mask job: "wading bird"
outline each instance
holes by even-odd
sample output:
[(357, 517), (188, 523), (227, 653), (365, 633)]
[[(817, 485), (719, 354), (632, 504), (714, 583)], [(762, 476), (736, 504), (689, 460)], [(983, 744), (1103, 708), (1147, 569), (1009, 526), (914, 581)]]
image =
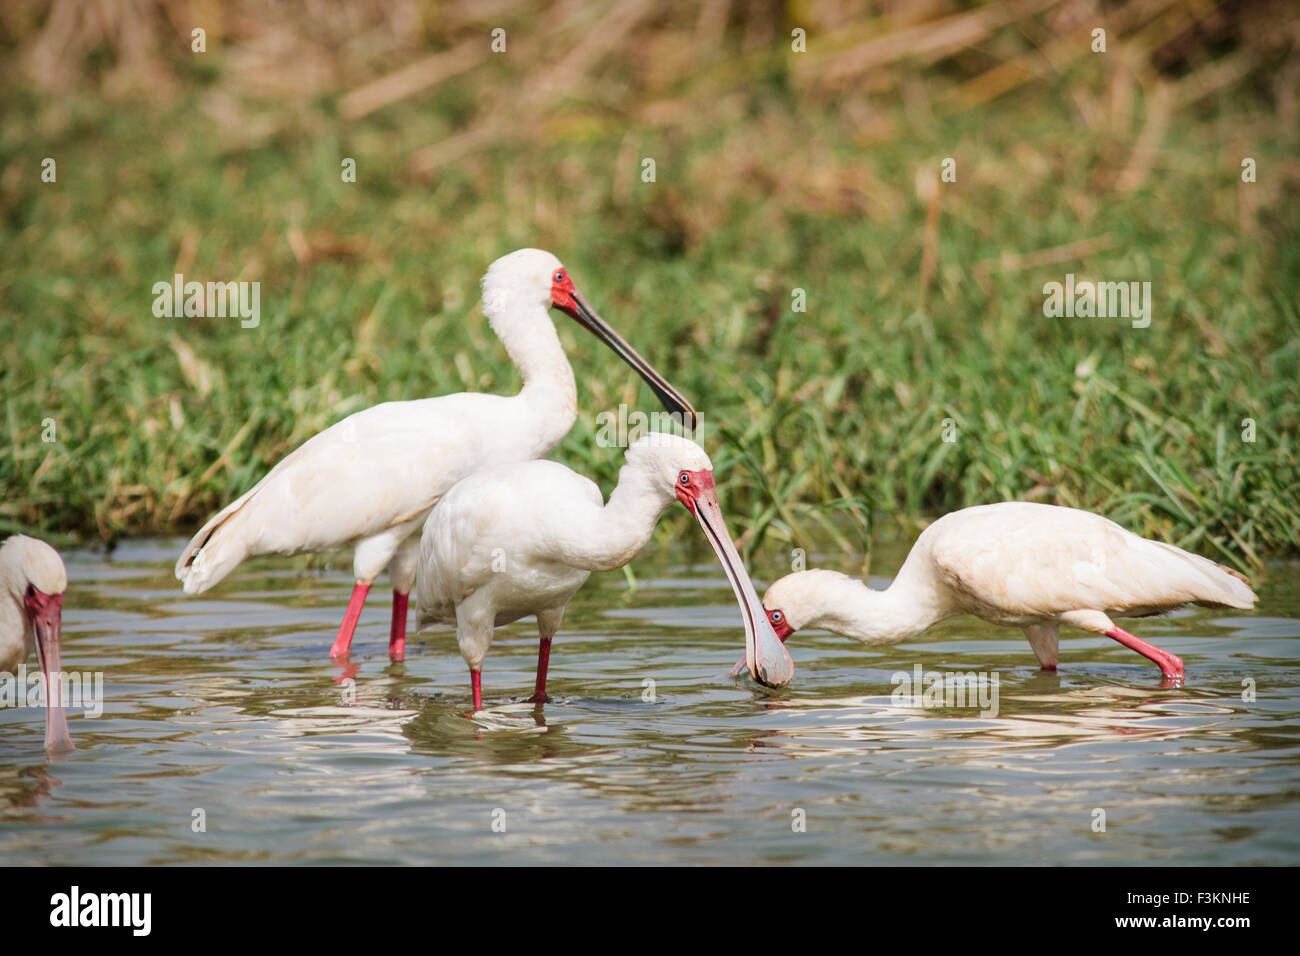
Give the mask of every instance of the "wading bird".
[(1025, 502), (1006, 502), (957, 510), (937, 520), (920, 535), (890, 587), (873, 591), (857, 580), (830, 570), (808, 570), (787, 575), (774, 583), (763, 598), (769, 619), (783, 641), (796, 630), (813, 626), (855, 638), (870, 646), (898, 643), (949, 617), (970, 614), (999, 625), (1021, 627), (1042, 668), (1053, 670), (1057, 667), (1060, 624), (1107, 636), (1156, 663), (1167, 680), (1180, 685), (1185, 675), (1181, 659), (1140, 639), (1116, 625), (1111, 617), (1150, 617), (1189, 604), (1215, 608), (1251, 609), (1257, 599), (1247, 580), (1237, 572), (1168, 544), (1144, 539), (1098, 515), (1072, 508)]
[(482, 709), (481, 668), (496, 627), (536, 614), (540, 638), (534, 702), (543, 703), (550, 649), (566, 605), (592, 572), (618, 569), (633, 559), (649, 540), (661, 514), (677, 499), (693, 514), (718, 557), (740, 604), (745, 635), (745, 663), (756, 680), (770, 686), (783, 686), (793, 676), (793, 663), (768, 621), (726, 527), (717, 498), (711, 460), (696, 443), (664, 432), (643, 436), (629, 448), (617, 484), (606, 504), (596, 484), (554, 461), (541, 460), (505, 465), (479, 472), (452, 487), (432, 511), (421, 535), (416, 588), (419, 627), (432, 623), (455, 624), (460, 651), (470, 669), (474, 711)]
[(62, 697), (60, 646), (62, 604), (67, 581), (65, 568), (58, 553), (43, 541), (23, 535), (13, 535), (0, 546), (0, 585), (5, 591), (0, 597), (0, 671), (16, 676), (20, 667), (34, 647), (45, 684), (46, 712), (45, 749), (57, 753), (72, 749)]
[(573, 374), (547, 309), (558, 308), (594, 334), (643, 378), (668, 411), (682, 417), (684, 426), (694, 428), (695, 413), (691, 405), (585, 302), (559, 260), (545, 251), (524, 248), (494, 261), (483, 279), (483, 311), (523, 378), (522, 391), (511, 397), (472, 393), (380, 404), (352, 415), (316, 435), (277, 464), (256, 486), (210, 519), (186, 546), (175, 567), (186, 594), (199, 594), (216, 584), (248, 556), (354, 548), (354, 589), (330, 656), (346, 656), (367, 594), (373, 582), (387, 566), (394, 592), (389, 651), (394, 661), (404, 657), (407, 604), (414, 577), (420, 527), (441, 495), (462, 478), (486, 466), (544, 457), (560, 443), (575, 421), (577, 398)]

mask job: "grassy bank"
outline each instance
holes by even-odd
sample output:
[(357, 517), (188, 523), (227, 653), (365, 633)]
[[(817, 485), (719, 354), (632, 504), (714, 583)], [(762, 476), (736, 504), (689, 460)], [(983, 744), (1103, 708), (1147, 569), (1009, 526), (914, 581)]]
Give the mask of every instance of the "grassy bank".
[[(231, 93), (232, 52), (215, 48), (201, 64), (181, 63), (165, 96), (125, 96), (83, 80), (56, 96), (8, 83), (0, 94), (0, 312), (4, 410), (0, 526), (99, 538), (158, 531), (187, 532), (312, 433), (371, 403), (464, 390), (513, 391), (519, 379), (477, 309), (477, 281), (490, 260), (518, 246), (542, 246), (561, 256), (590, 301), (700, 408), (734, 531), (770, 556), (822, 535), (860, 553), (885, 521), (917, 522), (955, 507), (1013, 497), (1096, 509), (1131, 527), (1243, 567), (1268, 554), (1295, 554), (1300, 536), (1300, 202), (1300, 167), (1270, 86), (1246, 82), (1203, 93), (1195, 70), (1178, 75), (1126, 68), (1119, 52), (1081, 56), (994, 96), (988, 74), (1022, 55), (997, 33), (958, 60), (894, 68), (892, 83), (825, 82), (848, 40), (792, 55), (779, 22), (758, 45), (733, 23), (712, 53), (653, 46), (672, 19), (631, 49), (604, 48), (583, 80), (538, 105), (527, 84), (550, 60), (525, 40), (538, 19), (509, 20), (518, 49), (359, 117), (345, 83), (328, 95)], [(596, 414), (624, 402), (651, 411), (654, 399), (611, 355), (557, 314), (579, 381), (580, 420), (556, 456), (610, 487), (622, 453), (595, 445)], [(179, 272), (192, 279), (260, 281), (261, 324), (248, 330), (235, 319), (154, 317), (152, 285)], [(1042, 286), (1067, 276), (1152, 283), (1150, 327), (1115, 318), (1045, 318)], [(942, 158), (955, 158), (957, 182), (937, 182)], [(42, 158), (57, 159), (57, 183), (41, 182)], [(1241, 182), (1242, 157), (1257, 160), (1257, 182)], [(356, 183), (341, 181), (342, 158), (356, 159)], [(642, 182), (643, 159), (655, 160), (655, 182)], [(793, 289), (805, 291), (806, 311), (793, 310)]]

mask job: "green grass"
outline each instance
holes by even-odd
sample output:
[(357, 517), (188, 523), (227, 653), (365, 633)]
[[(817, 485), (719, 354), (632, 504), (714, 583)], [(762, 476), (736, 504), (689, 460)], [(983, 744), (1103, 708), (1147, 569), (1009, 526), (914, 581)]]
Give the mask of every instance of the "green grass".
[[(0, 528), (106, 539), (137, 533), (188, 532), (308, 436), (367, 404), (468, 390), (511, 392), (519, 379), (477, 309), (477, 281), (491, 259), (526, 244), (556, 252), (594, 305), (700, 408), (733, 531), (775, 568), (793, 545), (830, 540), (859, 555), (896, 515), (911, 532), (923, 518), (971, 504), (1023, 497), (1098, 510), (1133, 529), (1244, 567), (1264, 556), (1296, 554), (1299, 540), (1300, 216), (1293, 160), (1264, 107), (1242, 93), (1175, 112), (1150, 175), (1133, 194), (1112, 188), (1142, 125), (1089, 130), (1072, 107), (1069, 83), (1105, 87), (1090, 62), (1052, 84), (1027, 87), (973, 111), (918, 113), (890, 93), (872, 103), (892, 135), (868, 138), (830, 102), (806, 100), (772, 75), (697, 102), (688, 124), (644, 126), (604, 104), (581, 101), (538, 142), (503, 142), (420, 177), (407, 171), (410, 153), (454, 134), (474, 112), (455, 83), (349, 126), (325, 103), (286, 117), (265, 138), (211, 118), (202, 81), (164, 109), (107, 102), (87, 93), (51, 103), (10, 88), (0, 94), (0, 320), (4, 327)], [(594, 445), (595, 415), (625, 400), (652, 411), (654, 399), (621, 364), (557, 313), (579, 381), (580, 420), (556, 456), (610, 488), (622, 453)], [(243, 331), (236, 319), (154, 319), (151, 284), (171, 276), (181, 254), (187, 279), (261, 281), (261, 327)], [(1155, 300), (1151, 328), (1134, 330), (1124, 319), (1045, 319), (1041, 286), (1066, 274), (1110, 280), (1150, 280)], [(943, 189), (935, 280), (921, 298), (925, 211), (914, 179), (954, 155), (959, 179)], [(1098, 237), (1110, 237), (1103, 251), (1034, 268), (1001, 270), (998, 259)], [(1242, 142), (1259, 161), (1260, 183), (1238, 182)], [(656, 158), (658, 182), (644, 185), (637, 175), (641, 155)], [(40, 183), (41, 157), (57, 158), (58, 183)], [(340, 182), (341, 157), (356, 157), (359, 182)], [(300, 232), (315, 254), (300, 263), (289, 234)], [(790, 311), (792, 288), (807, 290), (807, 312)], [(1257, 214), (1240, 214), (1241, 190), (1252, 190)], [(42, 442), (43, 420), (55, 420), (58, 442)], [(1240, 439), (1246, 417), (1256, 421), (1256, 442)], [(945, 418), (955, 422), (956, 442), (940, 439)]]

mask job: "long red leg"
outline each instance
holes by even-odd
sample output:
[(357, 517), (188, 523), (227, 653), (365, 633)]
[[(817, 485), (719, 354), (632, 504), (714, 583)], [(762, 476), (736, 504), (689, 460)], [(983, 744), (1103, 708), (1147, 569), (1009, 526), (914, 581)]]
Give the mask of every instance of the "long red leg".
[(1151, 660), (1159, 666), (1164, 677), (1181, 682), (1185, 675), (1183, 661), (1177, 656), (1140, 639), (1118, 627), (1114, 627), (1104, 634), (1125, 646)]
[(403, 594), (394, 590), (390, 633), (389, 654), (393, 662), (404, 660), (405, 640), (409, 594)]
[(546, 703), (546, 695), (545, 688), (552, 640), (550, 638), (540, 639), (536, 677), (535, 692), (530, 701), (536, 703)]
[(473, 709), (476, 712), (482, 709), (481, 677), (481, 671), (476, 669), (471, 669), (471, 678), (473, 698)]
[(355, 585), (342, 623), (335, 641), (329, 652), (331, 657), (340, 657), (348, 654), (353, 635), (369, 590), (372, 585), (358, 581)]

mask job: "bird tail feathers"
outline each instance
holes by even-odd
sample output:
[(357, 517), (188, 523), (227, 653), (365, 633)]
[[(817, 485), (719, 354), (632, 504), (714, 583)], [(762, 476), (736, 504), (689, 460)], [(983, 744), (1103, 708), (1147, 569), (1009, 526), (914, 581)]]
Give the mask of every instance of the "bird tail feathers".
[(1196, 568), (1204, 584), (1195, 588), (1195, 595), (1191, 600), (1196, 604), (1208, 607), (1225, 607), (1241, 609), (1251, 609), (1259, 599), (1244, 574), (1200, 556), (1161, 542), (1153, 542), (1165, 549), (1175, 553)]
[(187, 544), (175, 566), (176, 577), (183, 583), (184, 592), (189, 595), (202, 593), (219, 582), (248, 556), (247, 543), (236, 533), (239, 522), (234, 520), (257, 488), (256, 487), (212, 517)]

